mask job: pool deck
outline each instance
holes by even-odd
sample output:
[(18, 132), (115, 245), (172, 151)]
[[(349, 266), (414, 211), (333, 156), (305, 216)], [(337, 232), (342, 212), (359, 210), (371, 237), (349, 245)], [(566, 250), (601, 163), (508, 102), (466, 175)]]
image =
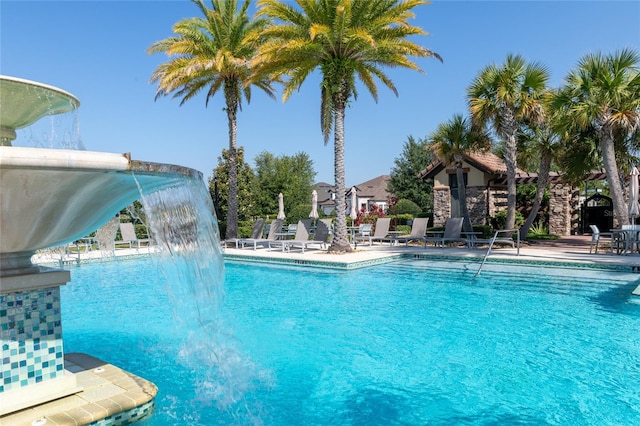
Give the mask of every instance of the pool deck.
[[(99, 360), (82, 354), (69, 354), (65, 356), (66, 368), (72, 372), (85, 376), (79, 383), (85, 387), (85, 391), (69, 397), (0, 417), (0, 424), (23, 425), (75, 425), (88, 424), (113, 414), (108, 409), (132, 405), (143, 405), (155, 396), (155, 385)], [(299, 249), (286, 252), (278, 250), (227, 247), (223, 250), (226, 259), (240, 261), (294, 264), (301, 266), (331, 266), (349, 269), (387, 262), (406, 255), (417, 256), (424, 259), (449, 257), (453, 260), (472, 259), (479, 263), (485, 255), (487, 248), (470, 249), (465, 247), (436, 248), (429, 246), (376, 244), (372, 246), (360, 245), (351, 253), (331, 254), (325, 249), (308, 248), (303, 254)], [(578, 267), (615, 267), (640, 272), (640, 254), (618, 255), (601, 250), (596, 254), (589, 253), (590, 236), (572, 236), (553, 241), (530, 243), (524, 242), (519, 251), (510, 247), (495, 247), (488, 258), (490, 262), (503, 261), (520, 261), (528, 263), (567, 264)], [(137, 249), (121, 249), (116, 251), (116, 257), (149, 254), (149, 248)], [(100, 258), (100, 252), (90, 252), (85, 254), (69, 256), (65, 263)], [(640, 297), (640, 286), (633, 292)], [(47, 419), (45, 423), (36, 423), (41, 419)]]
[[(298, 248), (288, 252), (277, 249), (259, 248), (255, 250), (251, 247), (237, 249), (231, 245), (223, 249), (226, 259), (239, 260), (273, 262), (288, 260), (302, 265), (310, 263), (321, 266), (325, 264), (350, 265), (382, 259), (387, 259), (407, 254), (425, 256), (478, 259), (480, 260), (486, 255), (487, 247), (469, 249), (465, 246), (440, 248), (431, 246), (425, 247), (421, 245), (393, 245), (376, 243), (371, 246), (361, 244), (351, 253), (336, 254), (328, 253), (326, 249), (321, 249), (317, 246), (307, 248), (303, 254)], [(589, 253), (591, 236), (568, 236), (556, 240), (529, 242), (522, 242), (519, 253), (517, 249), (509, 246), (498, 246), (493, 248), (488, 259), (492, 261), (501, 260), (519, 260), (533, 262), (569, 263), (595, 265), (613, 265), (628, 266), (635, 269), (640, 268), (640, 254), (619, 255), (610, 253), (601, 247), (598, 253)], [(95, 250), (87, 253), (65, 255), (64, 263), (70, 263), (102, 258), (100, 251)], [(148, 254), (154, 248), (143, 247), (139, 249), (118, 249), (115, 253), (115, 257), (123, 257)], [(46, 264), (56, 263), (60, 259), (59, 255), (52, 254), (49, 258), (36, 255), (34, 262)]]
[[(278, 261), (284, 259), (302, 262), (309, 262), (345, 264), (353, 264), (388, 258), (404, 254), (439, 257), (448, 257), (460, 259), (468, 258), (479, 261), (483, 259), (487, 251), (487, 247), (469, 249), (465, 246), (444, 248), (429, 246), (425, 248), (421, 245), (403, 245), (392, 246), (387, 243), (383, 244), (376, 243), (372, 246), (360, 245), (351, 253), (337, 254), (329, 254), (327, 250), (307, 249), (303, 253), (298, 249), (293, 249), (289, 252), (259, 248), (255, 251), (251, 246), (240, 250), (230, 246), (224, 249), (225, 257), (232, 259), (255, 261)], [(619, 255), (610, 253), (600, 248), (598, 254), (589, 253), (590, 236), (572, 236), (557, 240), (531, 243), (523, 242), (520, 249), (505, 246), (493, 247), (487, 261), (508, 260), (517, 260), (529, 262), (556, 263), (566, 263), (590, 265), (609, 265), (628, 266), (634, 270), (640, 268), (640, 254)]]

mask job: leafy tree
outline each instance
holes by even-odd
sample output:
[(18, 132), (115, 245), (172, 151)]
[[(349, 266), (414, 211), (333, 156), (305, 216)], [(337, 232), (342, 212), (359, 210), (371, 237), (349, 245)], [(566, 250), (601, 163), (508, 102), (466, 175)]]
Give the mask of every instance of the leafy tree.
[(566, 129), (578, 129), (582, 131), (593, 129), (606, 173), (614, 208), (614, 218), (619, 225), (629, 223), (628, 209), (625, 199), (625, 193), (620, 177), (619, 162), (626, 160), (619, 155), (620, 143), (632, 142), (640, 124), (640, 55), (635, 50), (625, 49), (607, 56), (600, 53), (587, 55), (580, 60), (577, 67), (569, 73), (553, 102), (554, 108), (562, 114)]
[(207, 8), (203, 0), (192, 0), (205, 18), (186, 18), (175, 24), (173, 28), (175, 36), (156, 42), (148, 49), (148, 53), (165, 53), (170, 57), (169, 61), (158, 66), (152, 75), (151, 82), (158, 82), (156, 98), (174, 93), (173, 98), (182, 97), (181, 105), (202, 91), (206, 91), (206, 102), (221, 90), (225, 98), (229, 140), (228, 157), (229, 168), (226, 239), (236, 238), (238, 225), (238, 174), (236, 145), (237, 123), (237, 112), (241, 110), (243, 97), (250, 103), (252, 85), (262, 90), (274, 99), (270, 76), (263, 74), (262, 78), (249, 80), (250, 72), (250, 59), (253, 57), (258, 41), (250, 35), (265, 27), (268, 21), (264, 19), (250, 20), (247, 13), (251, 0), (245, 0), (239, 9), (237, 0), (211, 0), (211, 9)]
[(336, 193), (334, 237), (329, 252), (347, 252), (352, 250), (347, 238), (347, 229), (345, 199), (344, 141), (345, 110), (351, 99), (357, 100), (356, 77), (377, 101), (378, 93), (374, 76), (397, 95), (397, 91), (393, 83), (382, 70), (381, 66), (400, 67), (421, 71), (409, 56), (440, 58), (437, 54), (411, 41), (409, 37), (426, 34), (422, 29), (409, 24), (408, 19), (414, 17), (413, 8), (427, 3), (422, 0), (387, 0), (365, 1), (337, 0), (296, 0), (295, 4), (272, 0), (258, 0), (258, 15), (273, 18), (273, 23), (261, 35), (265, 40), (260, 47), (255, 62), (258, 76), (268, 74), (287, 77), (284, 85), (283, 100), (287, 100), (294, 91), (298, 90), (306, 79), (314, 70), (319, 69), (322, 76), (321, 91), (320, 123), (326, 145), (332, 132), (334, 137), (334, 169)]
[[(228, 189), (230, 176), (229, 171), (230, 166), (228, 150), (222, 149), (222, 155), (218, 157), (218, 164), (209, 180), (209, 191), (214, 202), (219, 222), (227, 223), (229, 207), (228, 198), (229, 193)], [(254, 179), (254, 174), (251, 168), (244, 160), (244, 151), (243, 147), (239, 147), (236, 152), (237, 181), (238, 215), (239, 220), (249, 220), (254, 216), (255, 202), (251, 190)]]
[(505, 63), (500, 66), (493, 64), (486, 67), (478, 74), (467, 91), (468, 104), (474, 124), (484, 126), (491, 125), (498, 136), (504, 140), (505, 144), (504, 158), (507, 171), (507, 206), (506, 227), (511, 230), (515, 225), (516, 199), (517, 135), (520, 125), (525, 122), (536, 124), (542, 122), (545, 118), (542, 106), (542, 97), (545, 92), (549, 74), (547, 70), (543, 65), (536, 63), (527, 64), (523, 57), (509, 54), (506, 59)]
[(471, 222), (466, 199), (466, 189), (464, 180), (463, 163), (464, 157), (471, 152), (478, 151), (488, 151), (491, 147), (491, 139), (488, 133), (482, 128), (473, 126), (471, 121), (459, 114), (455, 114), (453, 118), (439, 125), (437, 129), (431, 136), (431, 141), (427, 147), (446, 165), (454, 165), (456, 168), (456, 173), (458, 188), (459, 200), (463, 216), (464, 230), (471, 233), (473, 229)]
[(268, 152), (262, 152), (254, 158), (255, 166), (255, 179), (253, 187), (253, 191), (256, 200), (255, 213), (260, 216), (275, 215), (278, 210), (278, 193), (283, 192), (284, 207), (286, 216), (295, 207), (301, 204), (309, 205), (309, 209), (306, 213), (307, 217), (311, 209), (310, 204), (313, 184), (316, 174), (313, 168), (313, 162), (306, 153), (301, 152), (291, 156), (284, 155), (277, 157)]
[(416, 140), (413, 136), (409, 136), (403, 147), (402, 155), (394, 160), (395, 165), (392, 169), (390, 175), (390, 179), (388, 183), (388, 191), (395, 195), (399, 199), (405, 199), (410, 200), (417, 204), (423, 212), (431, 212), (433, 209), (433, 183), (417, 178), (418, 174), (428, 166), (432, 160), (432, 156), (430, 151), (426, 149), (427, 141), (422, 139)]

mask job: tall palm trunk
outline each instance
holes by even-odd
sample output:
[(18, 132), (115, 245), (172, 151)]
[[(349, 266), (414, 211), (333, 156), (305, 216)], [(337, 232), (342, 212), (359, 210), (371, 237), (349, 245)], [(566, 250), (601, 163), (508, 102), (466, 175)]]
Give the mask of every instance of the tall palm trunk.
[(238, 202), (237, 198), (238, 186), (236, 134), (237, 136), (238, 84), (236, 81), (225, 81), (224, 91), (226, 103), (226, 109), (228, 120), (229, 146), (229, 153), (228, 200), (228, 208), (226, 224), (226, 239), (230, 239), (237, 238), (238, 230)]
[(501, 113), (502, 117), (503, 134), (505, 139), (505, 149), (504, 158), (507, 171), (507, 212), (505, 229), (513, 229), (515, 225), (516, 197), (516, 176), (517, 162), (516, 158), (517, 152), (517, 128), (514, 111), (506, 107)]
[(456, 159), (456, 174), (458, 190), (459, 203), (461, 207), (462, 211), (463, 219), (463, 227), (465, 232), (472, 232), (473, 229), (467, 204), (466, 195), (466, 186), (464, 182), (464, 175), (462, 166), (462, 162), (460, 159)]
[(531, 210), (524, 225), (520, 229), (520, 239), (525, 240), (532, 225), (538, 214), (546, 187), (549, 181), (549, 177), (552, 160), (552, 156), (551, 153), (545, 151), (542, 155), (540, 163), (536, 192)]
[[(613, 128), (608, 124), (602, 124), (600, 128), (600, 147), (602, 154), (604, 167), (606, 171), (607, 182), (609, 186), (610, 192), (612, 198), (614, 210), (614, 226), (621, 226), (629, 223), (628, 208), (625, 198), (623, 189), (618, 174), (618, 169), (615, 154)], [(605, 121), (604, 118), (601, 123)]]
[(328, 252), (350, 252), (352, 249), (347, 238), (346, 209), (345, 173), (344, 160), (344, 127), (346, 103), (346, 97), (341, 93), (336, 93), (333, 98), (334, 112), (334, 174), (336, 190), (335, 208), (336, 214), (336, 222), (334, 228), (334, 234), (331, 246), (329, 248)]

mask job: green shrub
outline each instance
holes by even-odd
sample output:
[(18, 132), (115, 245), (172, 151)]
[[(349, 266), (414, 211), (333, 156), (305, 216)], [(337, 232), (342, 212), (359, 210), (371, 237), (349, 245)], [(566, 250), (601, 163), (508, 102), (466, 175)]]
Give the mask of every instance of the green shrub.
[[(494, 216), (490, 218), (490, 223), (493, 228), (497, 230), (501, 229), (505, 229), (507, 210), (502, 210), (497, 212)], [(515, 211), (515, 228), (520, 228), (524, 224), (525, 220), (522, 214), (519, 211)]]
[(253, 229), (253, 225), (254, 221), (239, 221), (238, 226), (238, 237), (241, 238), (246, 238), (250, 237)]
[(401, 232), (401, 235), (406, 234), (410, 234), (411, 232), (411, 226), (407, 225), (398, 225), (395, 227), (395, 231)]
[[(287, 224), (297, 224), (299, 220), (309, 219), (309, 215), (312, 208), (312, 204), (299, 204), (291, 209), (289, 212), (285, 212), (287, 216), (285, 220)], [(321, 215), (319, 209), (319, 214)]]
[(530, 228), (528, 234), (528, 236), (534, 236), (532, 237), (543, 235), (548, 235), (548, 229), (544, 225), (542, 222), (535, 222)]
[(414, 216), (421, 213), (422, 211), (421, 207), (414, 202), (410, 200), (406, 199), (400, 199), (398, 202), (389, 208), (388, 213), (392, 215), (407, 214)]
[(491, 226), (487, 225), (473, 225), (473, 231), (476, 232), (480, 232), (483, 234), (478, 238), (482, 238), (484, 239), (493, 237), (494, 232)]
[(387, 216), (387, 217), (391, 218), (391, 224), (396, 226), (403, 225), (407, 225), (409, 221), (412, 221), (414, 217), (410, 214), (397, 214), (399, 215), (395, 215)]

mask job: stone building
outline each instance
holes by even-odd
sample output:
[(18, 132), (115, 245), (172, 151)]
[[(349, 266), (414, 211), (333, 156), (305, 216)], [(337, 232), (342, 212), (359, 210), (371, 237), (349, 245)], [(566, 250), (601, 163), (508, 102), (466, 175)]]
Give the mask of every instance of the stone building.
[[(464, 157), (463, 166), (467, 203), (472, 224), (488, 224), (489, 218), (495, 215), (498, 211), (507, 209), (507, 177), (506, 166), (502, 159), (491, 153), (474, 152)], [(461, 211), (459, 203), (456, 169), (451, 165), (447, 165), (436, 159), (419, 174), (420, 179), (433, 179), (434, 206), (433, 204), (434, 226), (442, 226), (448, 217), (461, 217)], [(552, 173), (549, 186), (550, 192), (549, 233), (559, 235), (569, 235), (577, 233), (579, 229), (579, 188), (565, 184), (557, 173)], [(516, 175), (516, 184), (537, 183), (537, 174), (518, 169)]]

